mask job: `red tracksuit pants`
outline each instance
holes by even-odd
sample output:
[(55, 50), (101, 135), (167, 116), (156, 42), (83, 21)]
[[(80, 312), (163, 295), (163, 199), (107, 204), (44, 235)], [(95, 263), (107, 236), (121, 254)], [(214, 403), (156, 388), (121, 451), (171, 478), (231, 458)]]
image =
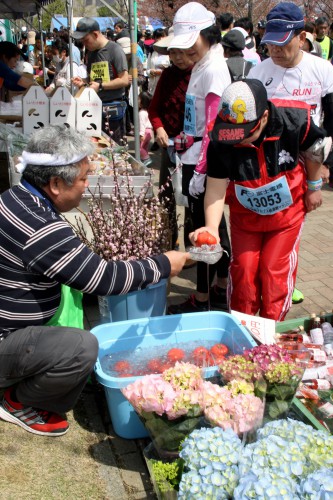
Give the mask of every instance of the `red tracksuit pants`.
[(231, 260), (228, 292), (230, 309), (252, 315), (259, 313), (260, 317), (270, 318), (280, 322), (284, 319), (291, 305), (297, 270), (299, 245), (304, 219), (300, 219), (296, 224), (277, 230), (267, 231), (254, 230), (241, 228), (237, 223), (230, 222), (232, 256)]

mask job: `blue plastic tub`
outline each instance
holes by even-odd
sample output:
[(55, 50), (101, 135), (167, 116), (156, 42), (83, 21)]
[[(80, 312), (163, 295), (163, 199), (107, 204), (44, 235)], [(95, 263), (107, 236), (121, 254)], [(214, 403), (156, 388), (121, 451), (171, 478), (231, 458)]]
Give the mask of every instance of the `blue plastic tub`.
[(167, 289), (167, 279), (163, 279), (154, 285), (150, 285), (144, 289), (136, 291), (130, 292), (124, 295), (119, 295), (99, 297), (99, 306), (102, 316), (106, 317), (108, 321), (117, 322), (141, 318), (147, 318), (153, 316), (160, 316), (164, 315), (166, 311)]
[[(112, 421), (114, 430), (122, 438), (133, 439), (147, 437), (147, 431), (136, 414), (132, 406), (121, 393), (120, 389), (133, 382), (137, 377), (120, 378), (111, 376), (103, 371), (100, 361), (104, 356), (132, 349), (171, 344), (175, 346), (179, 343), (190, 342), (205, 339), (214, 343), (222, 343), (228, 346), (231, 353), (240, 354), (245, 349), (253, 347), (257, 344), (237, 318), (227, 313), (219, 312), (206, 312), (180, 315), (173, 315), (133, 320), (116, 323), (100, 325), (91, 330), (99, 341), (99, 353), (95, 368), (97, 380), (104, 386), (108, 407)], [(217, 372), (217, 367), (211, 367), (205, 371), (207, 377), (214, 376)]]

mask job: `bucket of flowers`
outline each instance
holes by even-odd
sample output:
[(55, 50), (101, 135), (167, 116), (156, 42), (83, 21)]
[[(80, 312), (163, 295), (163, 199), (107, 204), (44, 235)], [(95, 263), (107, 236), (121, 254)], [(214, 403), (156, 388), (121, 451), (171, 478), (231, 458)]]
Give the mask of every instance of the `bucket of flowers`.
[[(145, 258), (162, 253), (170, 249), (171, 235), (167, 205), (167, 199), (161, 200), (158, 195), (153, 193), (153, 185), (150, 179), (146, 180), (139, 189), (133, 183), (135, 178), (131, 174), (132, 170), (124, 168), (120, 174), (114, 169), (112, 190), (105, 194), (105, 187), (100, 184), (90, 191), (86, 210), (79, 209), (80, 215), (75, 217), (73, 228), (81, 239), (88, 247), (107, 261), (130, 260)], [(125, 295), (105, 297), (99, 297), (100, 314), (112, 322), (144, 317), (164, 315), (166, 307), (167, 279), (145, 289)]]

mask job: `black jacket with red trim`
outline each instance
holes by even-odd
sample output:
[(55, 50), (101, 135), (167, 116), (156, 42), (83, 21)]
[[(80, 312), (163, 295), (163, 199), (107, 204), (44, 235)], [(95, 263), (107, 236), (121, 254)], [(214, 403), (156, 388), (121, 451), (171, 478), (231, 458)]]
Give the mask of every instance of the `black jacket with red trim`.
[[(313, 145), (316, 140), (326, 137), (326, 131), (316, 126), (310, 116), (310, 108), (308, 104), (292, 100), (272, 100), (268, 102), (269, 116), (268, 123), (258, 140), (252, 145), (229, 145), (216, 141), (210, 141), (207, 153), (207, 175), (214, 178), (228, 178), (237, 182), (249, 181), (261, 178), (260, 167), (264, 161), (266, 165), (267, 174), (270, 178), (278, 176), (282, 172), (286, 172), (294, 169), (299, 163), (300, 153)], [(288, 155), (288, 161), (281, 161), (281, 157)]]

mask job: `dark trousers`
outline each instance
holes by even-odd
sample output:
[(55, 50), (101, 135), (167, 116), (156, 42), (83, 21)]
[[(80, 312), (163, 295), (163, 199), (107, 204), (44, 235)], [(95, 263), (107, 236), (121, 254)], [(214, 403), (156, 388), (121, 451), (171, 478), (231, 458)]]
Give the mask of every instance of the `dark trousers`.
[[(168, 209), (169, 223), (172, 236), (172, 249), (174, 249), (178, 236), (178, 222), (176, 210), (176, 204), (172, 182), (170, 179), (170, 173), (169, 168), (175, 168), (175, 164), (170, 159), (168, 152), (166, 148), (162, 148), (161, 153), (161, 160), (159, 178), (159, 189), (163, 186), (163, 190), (160, 195), (160, 198), (166, 200), (166, 205)], [(185, 207), (184, 220), (184, 244), (185, 248), (191, 245), (188, 235), (192, 230), (192, 221), (190, 212), (188, 207)]]
[[(124, 106), (124, 112), (123, 116), (118, 119), (110, 119), (112, 118), (107, 116), (112, 112), (106, 112), (103, 108), (102, 117), (102, 129), (107, 135), (111, 135), (111, 137), (116, 143), (121, 144), (124, 140), (126, 133), (126, 112), (127, 106)], [(112, 102), (110, 103), (103, 103), (103, 106), (112, 106)], [(126, 102), (123, 100), (122, 102), (126, 105)]]
[(95, 336), (88, 331), (75, 328), (37, 326), (16, 330), (0, 343), (0, 387), (5, 387), (16, 384), (16, 394), (19, 401), (23, 404), (53, 412), (62, 413), (73, 408), (96, 362), (98, 351), (98, 342)]
[[(225, 218), (223, 214), (219, 227), (220, 243), (224, 251), (221, 258), (216, 264), (207, 266), (208, 265), (202, 262), (198, 262), (197, 267), (197, 291), (201, 293), (207, 293), (214, 279), (216, 273), (219, 278), (227, 278), (229, 270), (231, 247)], [(183, 164), (182, 189), (184, 195), (188, 197), (190, 213), (191, 213), (193, 228), (194, 230), (199, 228), (205, 226), (204, 199), (205, 193), (200, 194), (197, 199), (189, 195), (189, 184), (192, 177), (196, 165), (189, 165)]]

